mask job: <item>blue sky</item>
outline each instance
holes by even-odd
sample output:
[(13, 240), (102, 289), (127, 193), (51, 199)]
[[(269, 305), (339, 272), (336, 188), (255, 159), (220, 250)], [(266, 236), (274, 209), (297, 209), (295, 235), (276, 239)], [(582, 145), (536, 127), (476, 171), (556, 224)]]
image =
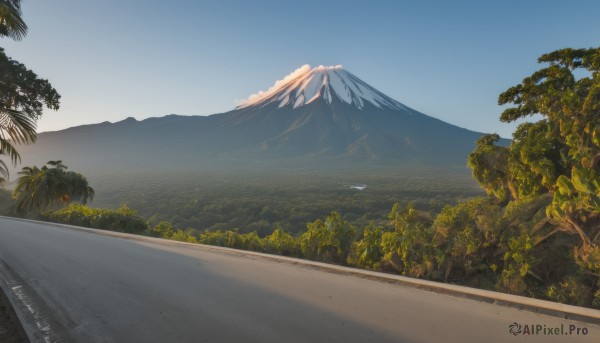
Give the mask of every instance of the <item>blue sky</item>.
[(600, 2), (594, 1), (327, 1), (244, 1), (66, 0), (23, 0), (24, 17), (30, 28), (29, 36), (19, 42), (2, 39), (0, 43), (8, 55), (18, 60), (52, 83), (62, 96), (62, 107), (58, 112), (46, 111), (38, 126), (40, 131), (56, 130), (81, 124), (120, 120), (132, 116), (138, 119), (169, 114), (206, 115), (228, 111), (235, 107), (237, 101), (268, 87), (303, 64), (320, 65), (343, 64), (346, 69), (384, 93), (412, 108), (456, 125), (481, 132), (497, 132), (509, 138), (516, 125), (501, 124), (497, 119), (502, 109), (497, 104), (497, 95), (538, 68), (537, 57), (546, 52), (566, 47), (591, 47), (600, 45)]

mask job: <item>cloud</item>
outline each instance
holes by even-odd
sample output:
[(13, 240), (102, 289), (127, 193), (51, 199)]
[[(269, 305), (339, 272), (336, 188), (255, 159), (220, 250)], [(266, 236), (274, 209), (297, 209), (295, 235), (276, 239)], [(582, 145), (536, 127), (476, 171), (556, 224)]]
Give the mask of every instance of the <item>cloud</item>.
[(322, 71), (330, 70), (343, 69), (343, 65), (339, 64), (338, 65), (332, 66), (326, 66), (320, 65), (317, 67), (315, 67), (315, 70)]
[(305, 74), (311, 70), (311, 65), (305, 64), (297, 69), (293, 72), (286, 76), (282, 79), (277, 81), (266, 91), (260, 91), (257, 93), (253, 94), (246, 99), (238, 102), (237, 108), (241, 108), (249, 106), (257, 102), (274, 93), (283, 86), (285, 85), (299, 76)]

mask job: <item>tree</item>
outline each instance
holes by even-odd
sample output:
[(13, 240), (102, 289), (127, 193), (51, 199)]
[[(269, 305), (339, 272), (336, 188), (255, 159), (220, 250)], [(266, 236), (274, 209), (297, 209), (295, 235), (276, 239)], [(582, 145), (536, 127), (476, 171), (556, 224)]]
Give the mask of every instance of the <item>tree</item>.
[(499, 139), (498, 134), (488, 134), (483, 136), (477, 141), (475, 150), (468, 156), (468, 165), (472, 170), (473, 176), (486, 191), (489, 195), (493, 195), (501, 202), (505, 204), (510, 200), (519, 201), (527, 199), (549, 192), (553, 187), (559, 175), (568, 173), (568, 168), (562, 156), (567, 153), (567, 147), (556, 134), (546, 119), (535, 123), (525, 123), (520, 125), (514, 133), (510, 147), (502, 147), (495, 144)]
[(545, 119), (538, 122), (521, 124), (514, 133), (512, 142), (509, 151), (509, 168), (508, 173), (516, 189), (517, 197), (523, 200), (547, 193), (552, 189), (559, 175), (566, 175), (570, 172), (563, 156), (569, 151), (560, 136), (556, 135), (551, 125)]
[(0, 37), (8, 37), (17, 40), (22, 39), (27, 34), (28, 28), (22, 17), (20, 0), (0, 0)]
[[(515, 105), (502, 112), (501, 121), (509, 122), (538, 113), (545, 117), (550, 132), (564, 142), (565, 148), (561, 155), (567, 170), (564, 174), (558, 176), (550, 187), (553, 191), (554, 199), (547, 212), (564, 230), (579, 235), (582, 245), (578, 255), (582, 257), (597, 249), (600, 241), (600, 64), (600, 48), (588, 49), (562, 49), (541, 56), (538, 61), (550, 65), (523, 79), (522, 83), (510, 88), (499, 96), (499, 105), (511, 104)], [(577, 69), (582, 70), (584, 76), (578, 78), (573, 72)]]
[(381, 244), (383, 256), (383, 262), (389, 265), (398, 272), (411, 277), (431, 277), (432, 273), (435, 268), (435, 252), (431, 243), (433, 238), (433, 232), (431, 228), (431, 219), (429, 213), (424, 212), (416, 209), (414, 203), (408, 203), (404, 208), (400, 208), (400, 204), (395, 203), (388, 217), (395, 228), (393, 232), (383, 232), (381, 239)]
[(357, 266), (368, 269), (379, 270), (381, 266), (381, 261), (383, 257), (384, 253), (382, 246), (382, 236), (385, 231), (384, 227), (375, 227), (369, 226), (364, 229), (362, 238), (359, 240), (354, 242), (352, 252), (348, 258), (348, 263)]
[(501, 138), (496, 134), (487, 134), (477, 140), (475, 149), (468, 157), (468, 165), (472, 170), (473, 177), (476, 179), (488, 194), (496, 196), (500, 201), (504, 202), (509, 200), (509, 193), (514, 200), (517, 196), (516, 192), (508, 176), (508, 159), (509, 155), (508, 148), (497, 146), (494, 144)]
[[(21, 160), (15, 145), (33, 143), (36, 138), (36, 121), (42, 114), (44, 106), (50, 109), (58, 110), (60, 102), (60, 96), (47, 80), (39, 79), (35, 73), (28, 69), (22, 64), (7, 57), (2, 48), (0, 48), (0, 155), (7, 155), (14, 166)], [(4, 183), (8, 175), (7, 164), (0, 160), (0, 183)]]
[(344, 221), (338, 212), (334, 211), (328, 215), (324, 222), (319, 219), (312, 223), (307, 223), (307, 231), (300, 236), (300, 244), (303, 255), (307, 258), (342, 264), (346, 263), (352, 246), (355, 239), (356, 229), (345, 220)]
[(291, 235), (287, 232), (284, 231), (281, 227), (277, 227), (272, 233), (264, 238), (264, 243), (266, 252), (271, 253), (275, 253), (280, 255), (289, 256), (298, 256), (300, 249), (299, 245), (296, 239)]
[[(35, 167), (24, 167), (19, 174), (17, 185), (13, 193), (15, 200), (15, 208), (17, 212), (21, 213), (34, 210), (44, 210), (51, 207), (60, 207), (73, 201), (77, 201), (84, 204), (89, 200), (93, 199), (94, 195), (94, 190), (90, 187), (86, 178), (81, 174), (71, 171), (66, 171), (67, 167), (60, 161), (50, 161), (41, 168)], [(47, 165), (51, 165), (50, 169)]]
[[(44, 103), (50, 109), (58, 110), (60, 96), (47, 80), (38, 79), (37, 75), (18, 62), (11, 59), (4, 54), (4, 50), (0, 47), (0, 155), (8, 155), (14, 166), (20, 161), (20, 156), (15, 148), (15, 144), (26, 144), (34, 142), (36, 138), (36, 121), (42, 113)], [(18, 41), (27, 35), (28, 28), (22, 17), (21, 0), (0, 0), (0, 37), (8, 37)], [(4, 184), (9, 175), (8, 168), (5, 162), (0, 159), (0, 187)]]

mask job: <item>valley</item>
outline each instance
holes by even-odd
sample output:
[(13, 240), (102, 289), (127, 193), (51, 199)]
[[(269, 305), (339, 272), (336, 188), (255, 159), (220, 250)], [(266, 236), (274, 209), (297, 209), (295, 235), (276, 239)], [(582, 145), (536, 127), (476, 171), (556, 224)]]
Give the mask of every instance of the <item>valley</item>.
[[(97, 191), (92, 207), (116, 208), (123, 204), (135, 210), (152, 224), (165, 220), (180, 229), (205, 230), (229, 230), (236, 229), (243, 233), (255, 231), (261, 236), (270, 234), (276, 226), (294, 234), (304, 231), (307, 223), (325, 216), (333, 211), (339, 211), (348, 221), (361, 228), (371, 224), (380, 225), (385, 222), (394, 202), (403, 205), (413, 201), (417, 208), (437, 213), (446, 205), (452, 205), (461, 200), (484, 194), (472, 179), (466, 167), (445, 170), (445, 172), (397, 170), (380, 170), (347, 172), (341, 171), (316, 172), (287, 170), (273, 171), (199, 171), (116, 173), (90, 174), (89, 179)], [(355, 185), (368, 184), (363, 190), (350, 188)]]

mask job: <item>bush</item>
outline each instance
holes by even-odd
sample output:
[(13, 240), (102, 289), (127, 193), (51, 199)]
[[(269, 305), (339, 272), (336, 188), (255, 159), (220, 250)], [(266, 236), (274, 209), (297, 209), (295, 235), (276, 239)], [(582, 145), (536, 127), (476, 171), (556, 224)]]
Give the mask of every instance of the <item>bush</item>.
[(51, 211), (43, 213), (43, 218), (49, 221), (66, 224), (82, 226), (92, 228), (138, 234), (142, 233), (148, 229), (147, 223), (142, 218), (137, 215), (136, 211), (129, 209), (126, 205), (122, 205), (119, 209), (114, 210), (106, 209), (91, 208), (77, 203), (72, 203), (66, 208), (56, 211)]
[(356, 238), (356, 229), (346, 220), (342, 219), (342, 216), (338, 212), (334, 211), (326, 217), (325, 222), (319, 219), (311, 223), (307, 224), (307, 231), (302, 234), (299, 239), (303, 256), (309, 259), (340, 264), (346, 264), (351, 249)]
[(281, 228), (277, 228), (270, 235), (266, 236), (263, 240), (263, 244), (265, 252), (287, 256), (300, 256), (300, 246), (298, 240), (288, 233)]
[(361, 239), (353, 243), (352, 253), (348, 256), (348, 264), (371, 270), (379, 270), (381, 267), (381, 263), (384, 253), (382, 243), (382, 236), (384, 232), (384, 228), (380, 227), (372, 228), (374, 227), (367, 227), (364, 231)]
[(192, 243), (198, 243), (197, 239), (194, 235), (178, 229), (176, 229), (169, 223), (164, 221), (160, 221), (153, 229), (147, 231), (147, 235), (160, 238)]

